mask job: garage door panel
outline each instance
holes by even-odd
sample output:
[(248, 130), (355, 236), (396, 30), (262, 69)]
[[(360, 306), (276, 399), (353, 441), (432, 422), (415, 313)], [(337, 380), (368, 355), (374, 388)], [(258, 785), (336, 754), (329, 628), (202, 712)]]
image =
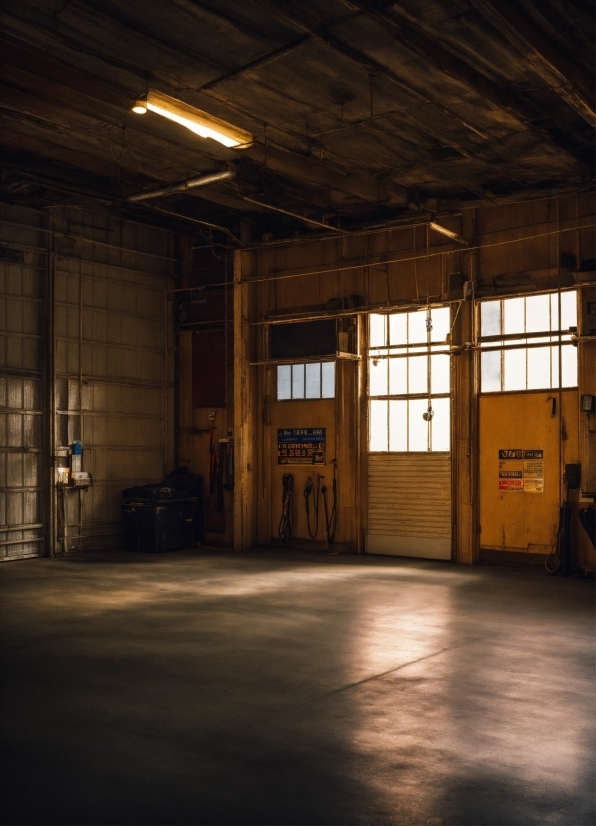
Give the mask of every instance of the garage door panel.
[(370, 454), (368, 460), (368, 517), (367, 550), (372, 553), (445, 559), (451, 558), (451, 457), (449, 453), (430, 452), (426, 453), (400, 453)]

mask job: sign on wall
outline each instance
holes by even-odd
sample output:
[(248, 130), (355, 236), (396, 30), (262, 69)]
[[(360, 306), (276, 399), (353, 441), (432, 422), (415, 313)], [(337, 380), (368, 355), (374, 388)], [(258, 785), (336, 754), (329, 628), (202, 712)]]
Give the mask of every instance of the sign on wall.
[(325, 465), (326, 438), (326, 428), (285, 428), (278, 430), (278, 464), (304, 464)]
[(504, 492), (515, 492), (538, 493), (544, 492), (544, 451), (540, 449), (499, 449), (499, 469), (498, 473), (499, 491)]

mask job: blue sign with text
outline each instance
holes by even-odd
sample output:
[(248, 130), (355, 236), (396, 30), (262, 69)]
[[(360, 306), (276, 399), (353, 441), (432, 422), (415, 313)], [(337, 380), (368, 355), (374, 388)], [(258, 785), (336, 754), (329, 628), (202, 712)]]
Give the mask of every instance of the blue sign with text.
[(278, 430), (278, 464), (311, 464), (320, 465), (325, 464), (326, 436), (326, 428), (285, 428)]

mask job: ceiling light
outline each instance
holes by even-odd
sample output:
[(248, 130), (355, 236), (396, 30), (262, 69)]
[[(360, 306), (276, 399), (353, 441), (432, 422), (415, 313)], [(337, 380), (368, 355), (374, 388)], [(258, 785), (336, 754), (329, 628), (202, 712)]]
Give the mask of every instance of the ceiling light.
[(469, 246), (469, 242), (461, 236), (453, 231), (435, 222), (431, 221), (429, 225), (431, 229), (439, 233), (444, 235), (462, 245)]
[(245, 131), (181, 101), (159, 92), (149, 91), (146, 97), (135, 101), (132, 112), (143, 114), (148, 110), (160, 115), (181, 125), (203, 138), (211, 138), (229, 148), (244, 148), (250, 146), (253, 142), (253, 135)]

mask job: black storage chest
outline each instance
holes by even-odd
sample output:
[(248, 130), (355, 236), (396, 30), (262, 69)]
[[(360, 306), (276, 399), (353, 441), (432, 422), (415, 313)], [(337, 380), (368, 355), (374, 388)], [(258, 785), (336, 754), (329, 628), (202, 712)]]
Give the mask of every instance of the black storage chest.
[(197, 498), (158, 500), (132, 498), (123, 502), (123, 511), (125, 543), (128, 550), (156, 553), (194, 547), (196, 539)]

